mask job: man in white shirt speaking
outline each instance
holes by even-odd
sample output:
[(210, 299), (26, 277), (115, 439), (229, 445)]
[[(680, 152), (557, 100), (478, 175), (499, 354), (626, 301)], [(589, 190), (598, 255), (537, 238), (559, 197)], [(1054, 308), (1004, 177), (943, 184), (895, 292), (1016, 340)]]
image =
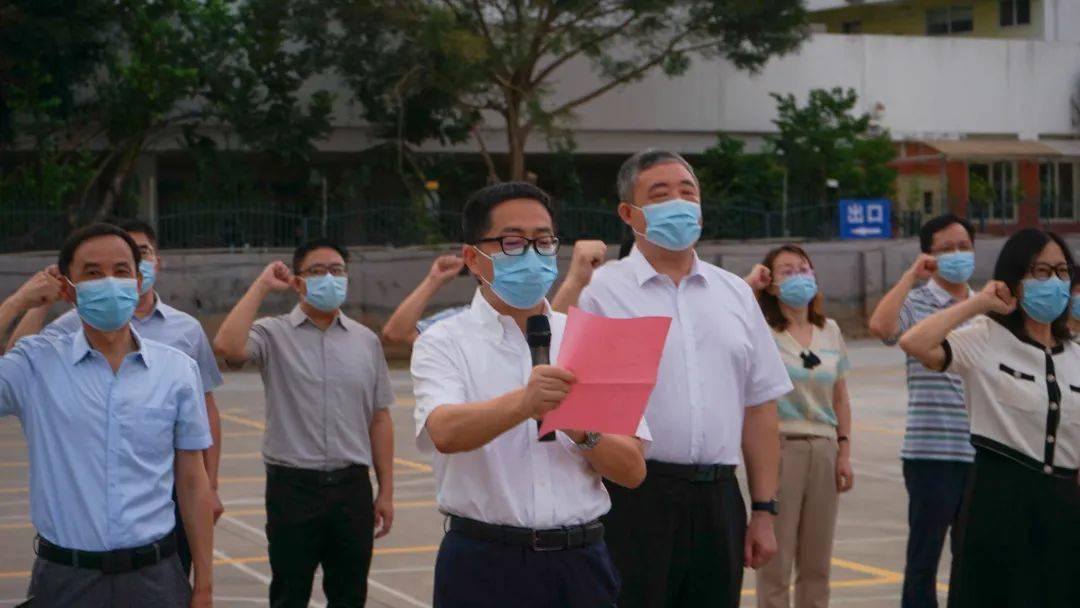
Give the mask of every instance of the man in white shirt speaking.
[(557, 432), (554, 441), (539, 441), (537, 421), (562, 403), (575, 379), (569, 371), (552, 365), (533, 366), (525, 334), (527, 318), (544, 314), (551, 325), (551, 361), (556, 361), (567, 317), (551, 310), (545, 296), (558, 274), (555, 262), (559, 246), (548, 195), (531, 184), (513, 182), (490, 186), (473, 194), (465, 206), (463, 260), (480, 284), (469, 309), (426, 330), (415, 343), (411, 365), (416, 401), (417, 442), (422, 450), (434, 453), (438, 506), (449, 519), (436, 563), (434, 598), (435, 607), (582, 607), (614, 606), (620, 582), (603, 539), (604, 527), (598, 520), (611, 506), (602, 478), (627, 489), (638, 486), (645, 477), (644, 446), (649, 437), (644, 421), (633, 438), (577, 431)]
[[(618, 175), (619, 217), (637, 234), (636, 245), (627, 257), (599, 268), (578, 302), (583, 310), (609, 317), (665, 316), (673, 318), (645, 416), (654, 437), (648, 452), (648, 479), (634, 492), (608, 485), (614, 506), (605, 519), (613, 557), (623, 580), (619, 607), (738, 607), (744, 565), (755, 569), (765, 564), (777, 550), (773, 524), (779, 465), (779, 434), (775, 400), (793, 388), (752, 290), (741, 278), (699, 259), (693, 247), (703, 231), (699, 185), (690, 165), (678, 154), (648, 149), (626, 160)], [(745, 455), (752, 514), (747, 525), (745, 507), (734, 472)]]

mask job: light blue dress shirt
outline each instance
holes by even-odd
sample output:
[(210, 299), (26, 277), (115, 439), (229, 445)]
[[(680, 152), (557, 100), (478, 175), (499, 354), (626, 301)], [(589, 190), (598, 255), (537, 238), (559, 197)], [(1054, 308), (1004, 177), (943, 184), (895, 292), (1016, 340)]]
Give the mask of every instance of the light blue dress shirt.
[(171, 496), (174, 479), (174, 450), (204, 450), (212, 444), (197, 365), (191, 358), (175, 349), (135, 335), (140, 350), (127, 355), (115, 375), (102, 353), (92, 350), (82, 330), (60, 336), (34, 336), (23, 339), (0, 360), (0, 416), (13, 415), (19, 417), (28, 446), (30, 469), (30, 516), (40, 536), (61, 547), (90, 551), (102, 551), (143, 546), (166, 535), (175, 527), (174, 506)]
[[(156, 298), (155, 309), (145, 318), (132, 317), (131, 326), (141, 337), (176, 348), (193, 359), (198, 364), (204, 392), (211, 392), (224, 382), (205, 331), (195, 318), (162, 302), (160, 298)], [(57, 336), (82, 330), (82, 323), (74, 308), (62, 315), (43, 329), (40, 335)]]

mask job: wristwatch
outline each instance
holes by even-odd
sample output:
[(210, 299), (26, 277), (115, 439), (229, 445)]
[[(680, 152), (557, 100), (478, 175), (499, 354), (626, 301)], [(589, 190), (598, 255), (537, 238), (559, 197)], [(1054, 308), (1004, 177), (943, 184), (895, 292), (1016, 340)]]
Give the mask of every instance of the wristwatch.
[(779, 502), (774, 499), (763, 502), (752, 502), (751, 509), (753, 511), (760, 511), (769, 513), (775, 516), (778, 515), (779, 509)]
[(586, 451), (593, 449), (600, 442), (602, 435), (596, 432), (586, 432), (584, 441), (576, 444), (579, 449)]

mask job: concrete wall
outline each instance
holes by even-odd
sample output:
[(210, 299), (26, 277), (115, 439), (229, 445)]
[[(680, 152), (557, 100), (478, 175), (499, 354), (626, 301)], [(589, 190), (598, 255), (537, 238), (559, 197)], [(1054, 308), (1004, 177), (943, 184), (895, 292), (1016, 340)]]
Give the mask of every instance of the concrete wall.
[[(848, 337), (865, 336), (866, 320), (876, 304), (919, 254), (916, 239), (854, 243), (810, 243), (805, 245), (815, 264), (821, 288), (826, 297), (826, 314), (838, 320)], [(159, 278), (158, 291), (166, 302), (199, 318), (212, 336), (228, 311), (268, 263), (277, 259), (287, 260), (289, 252), (282, 250), (254, 252), (192, 251), (167, 251), (162, 253), (164, 267)], [(377, 330), (401, 300), (422, 280), (435, 256), (451, 248), (390, 249), (354, 250), (346, 312)], [(744, 276), (774, 244), (764, 243), (702, 243), (698, 248), (701, 258)], [(34, 272), (55, 261), (53, 253), (0, 255), (0, 298), (7, 297)], [(472, 296), (476, 281), (468, 277), (455, 280), (432, 301), (431, 310), (468, 303)], [(990, 277), (1003, 238), (981, 238), (977, 243), (977, 267), (973, 282), (978, 285)], [(265, 314), (285, 312), (296, 302), (292, 294), (271, 296), (262, 308)], [(1069, 240), (1073, 251), (1080, 249), (1080, 235)], [(569, 259), (564, 255), (559, 263), (564, 273)], [(608, 255), (614, 257), (616, 250), (613, 246)]]

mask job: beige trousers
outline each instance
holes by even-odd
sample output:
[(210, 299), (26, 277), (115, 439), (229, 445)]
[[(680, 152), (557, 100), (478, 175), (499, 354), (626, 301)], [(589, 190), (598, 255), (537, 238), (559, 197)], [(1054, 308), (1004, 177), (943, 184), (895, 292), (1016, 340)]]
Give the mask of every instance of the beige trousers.
[(781, 471), (778, 495), (779, 514), (774, 522), (779, 551), (768, 564), (757, 571), (757, 608), (788, 608), (793, 566), (795, 573), (795, 608), (828, 608), (830, 595), (829, 582), (831, 558), (838, 506), (838, 494), (835, 475), (838, 447), (835, 440), (822, 437), (803, 438), (781, 437)]

